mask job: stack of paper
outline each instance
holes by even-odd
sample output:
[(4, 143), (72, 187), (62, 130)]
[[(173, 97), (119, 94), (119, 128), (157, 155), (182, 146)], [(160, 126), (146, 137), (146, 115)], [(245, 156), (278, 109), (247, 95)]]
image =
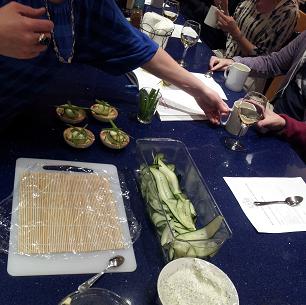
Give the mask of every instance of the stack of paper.
[[(174, 86), (175, 85), (165, 86), (162, 81), (162, 80), (149, 73), (141, 68), (139, 68), (133, 71), (137, 80), (137, 84), (139, 88), (148, 87), (159, 89), (163, 97), (163, 102), (157, 107), (157, 113), (162, 121), (195, 120), (202, 120), (206, 119), (205, 113), (199, 106), (193, 97), (184, 91)], [(201, 80), (204, 84), (217, 92), (221, 98), (225, 100), (227, 99), (225, 94), (221, 87), (214, 81), (212, 77), (207, 77), (206, 75), (198, 73), (191, 73), (196, 77)]]
[[(224, 177), (224, 179), (235, 196), (242, 209), (258, 232), (272, 233), (276, 233), (300, 231), (306, 231), (306, 185), (301, 177), (293, 178), (255, 178), (251, 177), (247, 178), (237, 177)], [(305, 199), (298, 205), (293, 207), (283, 203), (258, 206), (254, 205), (254, 201), (282, 201), (291, 196), (301, 196)]]

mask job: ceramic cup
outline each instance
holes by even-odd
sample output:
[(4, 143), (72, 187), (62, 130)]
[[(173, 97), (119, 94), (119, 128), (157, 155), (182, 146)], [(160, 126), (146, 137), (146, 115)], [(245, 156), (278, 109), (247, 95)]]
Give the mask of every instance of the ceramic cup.
[(205, 18), (204, 23), (209, 26), (213, 28), (217, 28), (217, 17), (216, 12), (217, 14), (218, 9), (217, 7), (212, 5), (209, 10)]
[(228, 67), (224, 72), (224, 76), (226, 80), (225, 82), (225, 86), (229, 89), (236, 92), (240, 92), (242, 90), (246, 80), (251, 70), (249, 67), (243, 64), (239, 63), (234, 63)]
[(225, 121), (221, 120), (221, 124), (225, 127), (226, 131), (233, 135), (237, 136), (241, 130), (240, 136), (241, 135), (242, 136), (246, 134), (248, 127), (244, 124), (241, 121), (238, 115), (238, 109), (243, 103), (246, 108), (249, 106), (249, 103), (245, 102), (241, 99), (236, 101), (235, 102), (231, 110), (229, 115)]

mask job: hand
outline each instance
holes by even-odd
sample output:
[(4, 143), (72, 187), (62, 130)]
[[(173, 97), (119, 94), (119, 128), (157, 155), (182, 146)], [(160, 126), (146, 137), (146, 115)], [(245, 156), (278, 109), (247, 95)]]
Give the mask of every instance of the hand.
[(286, 122), (284, 118), (275, 113), (271, 110), (268, 108), (266, 108), (264, 115), (264, 119), (259, 121), (257, 124), (257, 128), (258, 128), (260, 132), (265, 133), (269, 131), (280, 131), (286, 126)]
[(151, 59), (141, 67), (153, 74), (161, 79), (165, 80), (183, 90), (194, 97), (198, 104), (204, 111), (210, 121), (215, 124), (219, 123), (221, 115), (227, 114), (229, 110), (227, 105), (215, 91), (204, 85), (202, 81), (180, 66), (178, 64), (168, 53), (161, 48), (160, 47)]
[(213, 56), (212, 56), (210, 60), (209, 66), (211, 71), (224, 70), (230, 65), (234, 63), (234, 61), (232, 59), (220, 58)]
[(215, 6), (221, 10), (227, 15), (229, 15), (228, 8), (228, 0), (214, 0), (214, 2)]
[(47, 49), (47, 46), (43, 46), (38, 43), (38, 40), (41, 33), (45, 33), (46, 36), (50, 38), (50, 33), (53, 28), (53, 23), (48, 20), (38, 19), (45, 14), (45, 8), (34, 9), (28, 6), (25, 6), (16, 2), (10, 2), (10, 3), (0, 8), (0, 54), (4, 56), (12, 57), (20, 59), (25, 59), (34, 58)]
[(206, 86), (203, 86), (203, 90), (201, 95), (197, 96), (194, 96), (198, 104), (204, 111), (209, 120), (214, 124), (219, 124), (220, 122), (220, 117), (223, 115), (228, 114), (229, 110), (229, 108), (227, 105), (220, 97), (215, 91)]
[(220, 10), (216, 12), (217, 18), (217, 24), (220, 29), (230, 34), (234, 37), (238, 37), (240, 34), (240, 30), (234, 18), (230, 16), (227, 15)]

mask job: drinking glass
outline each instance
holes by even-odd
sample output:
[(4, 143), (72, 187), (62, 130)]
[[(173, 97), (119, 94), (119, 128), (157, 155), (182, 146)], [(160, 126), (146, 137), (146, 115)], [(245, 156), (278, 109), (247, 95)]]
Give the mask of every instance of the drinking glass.
[(174, 22), (175, 22), (178, 16), (179, 12), (179, 2), (175, 0), (165, 0), (163, 4), (163, 8), (162, 12), (163, 16), (169, 19)]
[(181, 42), (183, 43), (184, 47), (184, 51), (181, 59), (179, 62), (180, 65), (184, 67), (185, 65), (185, 58), (187, 51), (189, 48), (197, 43), (200, 35), (201, 30), (201, 26), (198, 22), (191, 20), (187, 20), (184, 24), (184, 25), (181, 32)]
[(240, 120), (241, 124), (240, 130), (236, 138), (225, 138), (225, 146), (230, 149), (234, 151), (242, 151), (246, 150), (245, 146), (241, 143), (240, 139), (246, 128), (256, 123), (264, 118), (264, 114), (265, 110), (268, 100), (265, 96), (260, 93), (254, 91), (250, 91), (252, 92), (247, 93), (242, 100), (245, 103), (241, 103), (238, 107), (238, 116)]
[(137, 116), (137, 118), (140, 123), (147, 124), (151, 123), (151, 122), (156, 111), (157, 107), (159, 103), (162, 98), (160, 91), (152, 88), (147, 87), (143, 87), (139, 92), (139, 108)]

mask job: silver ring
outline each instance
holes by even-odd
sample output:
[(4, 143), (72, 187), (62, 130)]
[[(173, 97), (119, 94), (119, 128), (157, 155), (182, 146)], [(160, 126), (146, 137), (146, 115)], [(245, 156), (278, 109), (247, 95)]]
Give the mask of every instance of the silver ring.
[(48, 37), (43, 33), (42, 32), (39, 36), (38, 41), (39, 44), (45, 46), (47, 46), (50, 42), (50, 38)]

